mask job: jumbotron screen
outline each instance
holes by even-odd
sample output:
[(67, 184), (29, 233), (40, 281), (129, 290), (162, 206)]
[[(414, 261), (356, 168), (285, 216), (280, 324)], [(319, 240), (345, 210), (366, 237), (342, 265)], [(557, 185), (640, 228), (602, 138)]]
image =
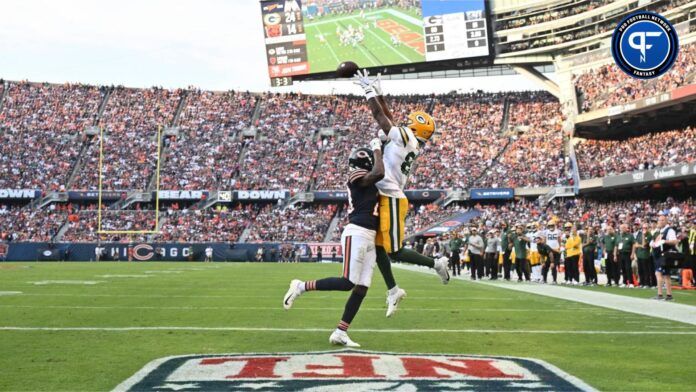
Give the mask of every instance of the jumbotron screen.
[(342, 61), (355, 61), (360, 67), (378, 69), (385, 73), (408, 66), (409, 71), (433, 69), (433, 65), (440, 64), (443, 70), (452, 60), (469, 59), (488, 59), (491, 55), (490, 38), (490, 25), (486, 0), (270, 0), (261, 2), (262, 14), (269, 74), (271, 78), (317, 79), (333, 77), (333, 72)]

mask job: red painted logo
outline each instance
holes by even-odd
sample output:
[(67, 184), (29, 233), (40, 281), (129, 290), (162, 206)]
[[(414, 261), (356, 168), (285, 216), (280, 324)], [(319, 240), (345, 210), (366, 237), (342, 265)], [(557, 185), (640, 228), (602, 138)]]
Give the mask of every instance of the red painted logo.
[(114, 391), (159, 391), (163, 390), (186, 391), (218, 390), (279, 391), (376, 391), (380, 390), (405, 391), (480, 390), (513, 391), (527, 390), (542, 391), (573, 391), (594, 390), (589, 385), (540, 360), (505, 357), (482, 357), (465, 355), (380, 353), (355, 350), (309, 353), (197, 355), (165, 358), (153, 361), (133, 376), (116, 387)]

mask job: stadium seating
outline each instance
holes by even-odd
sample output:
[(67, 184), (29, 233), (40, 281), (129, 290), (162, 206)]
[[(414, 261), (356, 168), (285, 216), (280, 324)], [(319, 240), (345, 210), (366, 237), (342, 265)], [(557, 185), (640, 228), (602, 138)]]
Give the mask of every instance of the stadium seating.
[(319, 143), (317, 133), (321, 127), (329, 126), (333, 109), (333, 98), (325, 96), (267, 94), (264, 98), (261, 117), (256, 125), (259, 134), (257, 139), (248, 143), (246, 154), (243, 159), (243, 166), (236, 183), (237, 189), (287, 189), (294, 192), (306, 190), (312, 177), (319, 152)]
[(563, 146), (563, 134), (561, 130), (562, 117), (559, 103), (549, 93), (512, 96), (508, 130), (513, 134), (510, 144), (492, 166), (490, 171), (473, 183), (474, 187), (536, 187), (567, 184), (571, 176), (568, 170), (568, 165)]
[(466, 94), (465, 95), (443, 96), (437, 98), (433, 111), (440, 137), (435, 137), (433, 141), (425, 146), (418, 160), (411, 176), (410, 187), (420, 189), (462, 189), (472, 185), (472, 181), (484, 174), (486, 170), (501, 151), (506, 143), (500, 141), (506, 140), (501, 134), (504, 94)]
[[(130, 235), (114, 233), (112, 234), (98, 234), (98, 215), (96, 211), (86, 211), (73, 211), (68, 217), (67, 223), (68, 227), (64, 234), (58, 239), (63, 242), (96, 242), (102, 240), (121, 242), (128, 242), (129, 239), (134, 239), (140, 241), (144, 241), (148, 238), (146, 234), (136, 234)], [(106, 231), (151, 231), (155, 229), (155, 212), (148, 210), (122, 210), (116, 211), (107, 210), (102, 211), (101, 222), (101, 230)]]
[(252, 116), (257, 102), (257, 96), (247, 93), (232, 92), (218, 93), (208, 91), (192, 90), (187, 93), (185, 104), (182, 110), (178, 124), (180, 130), (179, 137), (166, 138), (160, 181), (160, 189), (181, 190), (185, 189), (202, 190), (229, 189), (234, 187), (234, 178), (238, 174), (240, 157), (244, 146), (241, 131), (251, 125)]
[[(0, 117), (0, 188), (35, 188), (48, 192), (60, 190), (96, 190), (98, 185), (99, 138), (86, 135), (85, 129), (96, 124), (105, 128), (103, 189), (144, 190), (151, 184), (157, 160), (157, 127), (179, 127), (163, 139), (160, 189), (182, 190), (287, 189), (292, 192), (345, 189), (347, 158), (353, 148), (367, 144), (378, 130), (363, 96), (324, 96), (285, 94), (222, 93), (196, 90), (136, 89), (9, 82)], [(432, 111), (438, 125), (438, 134), (424, 147), (410, 178), (410, 189), (465, 189), (475, 187), (541, 187), (569, 183), (571, 178), (566, 151), (567, 136), (561, 132), (561, 106), (553, 96), (539, 92), (479, 93), (387, 97), (397, 123), (403, 121), (411, 110)], [(134, 238), (181, 242), (200, 241), (238, 241), (247, 229), (248, 241), (322, 241), (336, 213), (339, 224), (328, 236), (336, 241), (347, 221), (347, 207), (338, 205), (312, 205), (299, 208), (270, 205), (263, 208), (236, 205), (227, 210), (206, 211), (173, 209), (162, 213), (161, 235), (139, 235)], [(582, 179), (692, 161), (696, 152), (690, 141), (696, 138), (694, 127), (613, 141), (575, 139), (580, 175)], [(95, 206), (55, 204), (43, 210), (5, 208), (0, 214), (4, 238), (16, 241), (98, 241)], [(622, 77), (606, 76), (610, 82), (592, 88), (592, 80), (582, 74), (575, 81), (585, 87), (585, 98), (604, 106), (667, 90), (687, 81), (665, 76), (643, 90), (602, 101), (602, 93), (628, 91)], [(154, 230), (154, 211), (137, 210), (104, 212), (102, 227), (106, 230)], [(411, 234), (455, 212), (457, 206), (442, 209), (431, 206), (412, 208), (408, 219)], [(680, 75), (694, 75), (694, 43), (682, 48), (683, 59), (675, 67)], [(514, 212), (520, 206), (512, 205), (495, 210), (514, 209), (511, 218), (533, 218), (546, 213), (530, 203), (521, 215)], [(101, 239), (128, 241), (127, 236), (107, 236)], [(243, 135), (254, 128), (257, 135), (253, 138)], [(605, 67), (607, 73), (618, 72), (611, 67)], [(321, 133), (323, 128), (332, 129), (333, 133)]]
[[(181, 91), (175, 91), (158, 88), (140, 89), (116, 88), (109, 97), (104, 111), (98, 123), (104, 128), (103, 181), (102, 188), (109, 190), (145, 190), (152, 175), (155, 171), (157, 160), (157, 128), (173, 125), (174, 115), (181, 98)], [(99, 141), (96, 137), (90, 144), (85, 156), (85, 162), (70, 185), (72, 189), (93, 190), (98, 189), (99, 156)]]
[(169, 211), (163, 218), (165, 222), (161, 227), (162, 234), (154, 237), (155, 241), (174, 242), (237, 242), (244, 230), (255, 217), (257, 208), (249, 204), (246, 208), (239, 207), (232, 209), (208, 210), (204, 211), (196, 210)]
[(23, 241), (32, 242), (48, 242), (55, 236), (60, 228), (66, 220), (67, 214), (61, 211), (47, 210), (29, 210), (18, 208), (9, 208), (5, 205), (0, 205), (0, 241), (12, 241), (19, 242)]
[[(104, 167), (103, 189), (145, 190), (152, 179), (157, 161), (157, 126), (179, 126), (178, 136), (164, 137), (160, 189), (187, 190), (247, 189), (330, 190), (344, 189), (348, 155), (355, 146), (365, 145), (378, 131), (363, 97), (257, 94), (235, 92), (219, 93), (196, 90), (132, 89), (116, 88), (111, 92), (98, 123), (105, 127)], [(564, 145), (565, 137), (560, 130), (562, 119), (559, 102), (547, 93), (525, 92), (497, 94), (482, 93), (387, 97), (398, 123), (413, 109), (431, 110), (438, 124), (438, 135), (424, 147), (411, 176), (409, 187), (415, 189), (490, 187), (532, 187), (568, 184), (570, 176)], [(83, 131), (95, 121), (105, 88), (74, 85), (47, 85), (10, 82), (4, 108), (0, 114), (1, 133), (0, 188), (37, 188), (48, 192), (62, 189), (95, 190), (98, 186), (99, 139), (87, 139)], [(601, 154), (601, 148), (588, 141), (578, 146), (583, 178), (640, 168), (632, 155), (620, 165), (599, 171), (590, 168)], [(653, 157), (652, 166), (678, 161), (691, 152), (686, 143), (662, 158)], [(642, 139), (612, 143), (625, 150), (645, 151), (632, 145)], [(258, 137), (245, 139), (242, 134), (249, 126), (257, 128)], [(669, 88), (667, 75), (649, 90)], [(682, 62), (680, 72), (693, 73), (694, 65)], [(318, 133), (324, 127), (334, 129), (334, 136), (323, 136)], [(690, 44), (682, 54), (693, 57), (696, 45)], [(176, 125), (174, 117), (183, 96), (185, 100)], [(674, 131), (671, 135), (688, 139), (693, 134)], [(503, 121), (506, 99), (509, 107), (506, 125)], [(73, 168), (77, 170), (71, 184), (66, 184)], [(254, 110), (258, 110), (258, 119), (253, 120)]]
[(691, 43), (680, 47), (679, 57), (671, 70), (661, 77), (647, 82), (629, 76), (622, 71), (613, 63), (603, 65), (596, 69), (590, 69), (578, 75), (573, 75), (575, 87), (580, 93), (579, 101), (583, 112), (630, 102), (645, 97), (653, 96), (662, 92), (669, 91), (686, 84), (693, 83), (696, 78), (696, 43)]
[(612, 0), (588, 0), (579, 2), (568, 2), (559, 6), (551, 6), (545, 9), (527, 8), (522, 8), (517, 11), (498, 16), (499, 21), (496, 22), (496, 30), (504, 30), (522, 27), (551, 21), (561, 19), (568, 16), (579, 14), (604, 5), (611, 3)]
[[(603, 14), (588, 16), (579, 20), (575, 20), (561, 25), (551, 24), (547, 28), (529, 33), (529, 38), (520, 34), (521, 39), (512, 40), (511, 42), (501, 41), (497, 45), (501, 53), (505, 53), (552, 46), (570, 42), (597, 35), (610, 32), (615, 29), (621, 19), (629, 14), (628, 8), (615, 8)], [(577, 8), (566, 15), (566, 11), (551, 9), (543, 14), (530, 15), (519, 19), (511, 19), (507, 21), (502, 21), (501, 27), (509, 28), (520, 27), (523, 22), (525, 26), (534, 23), (541, 23), (555, 19), (554, 14), (561, 18), (565, 16), (574, 16), (583, 15), (581, 13), (612, 2), (605, 0), (589, 2), (581, 2), (575, 5)], [(639, 9), (660, 13), (687, 3), (691, 0), (659, 0), (651, 3), (641, 4)], [(639, 11), (635, 7), (632, 11)]]
[(102, 89), (92, 86), (64, 84), (56, 85), (21, 82), (10, 82), (0, 115), (0, 188), (29, 188), (51, 190), (58, 190), (66, 186), (69, 174), (80, 153), (84, 128), (93, 124), (102, 96)]
[(582, 140), (575, 146), (581, 179), (601, 177), (640, 170), (669, 166), (681, 163), (693, 162), (696, 158), (696, 128), (690, 126), (683, 129), (656, 133), (651, 133), (622, 140)]
[(321, 242), (328, 230), (331, 221), (337, 209), (336, 205), (324, 206), (320, 205), (303, 208), (279, 208), (269, 205), (260, 210), (250, 228), (250, 232), (247, 242), (280, 242), (293, 241), (304, 242), (308, 241)]

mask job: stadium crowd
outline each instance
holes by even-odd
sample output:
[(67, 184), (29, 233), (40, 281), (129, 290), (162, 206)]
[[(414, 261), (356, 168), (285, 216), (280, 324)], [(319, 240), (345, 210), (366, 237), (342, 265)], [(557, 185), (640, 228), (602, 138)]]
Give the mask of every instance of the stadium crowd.
[[(615, 29), (620, 20), (630, 12), (626, 9), (618, 8), (599, 15), (589, 16), (585, 18), (563, 26), (550, 26), (545, 30), (532, 33), (527, 37), (521, 35), (515, 40), (507, 42), (500, 42), (496, 45), (500, 48), (500, 51), (505, 53), (543, 47), (560, 44), (576, 40), (609, 32)], [(659, 0), (649, 4), (644, 4), (639, 8), (635, 8), (631, 11), (645, 10), (653, 12), (658, 14), (685, 4), (691, 0)]]
[(24, 188), (58, 190), (65, 188), (71, 170), (80, 153), (84, 128), (93, 125), (102, 96), (103, 88), (76, 84), (57, 85), (23, 82), (8, 82), (8, 88), (0, 114), (0, 188)]
[[(143, 241), (147, 241), (147, 235), (143, 233), (137, 234), (113, 233), (108, 233), (102, 234), (98, 233), (99, 227), (98, 215), (96, 211), (73, 211), (67, 218), (68, 227), (64, 234), (57, 239), (63, 242), (95, 242), (102, 241), (125, 242), (132, 240)], [(101, 230), (114, 232), (119, 231), (152, 231), (156, 229), (155, 222), (155, 211), (149, 210), (103, 210), (101, 216)]]
[(239, 158), (244, 147), (241, 132), (251, 125), (251, 121), (258, 97), (249, 93), (231, 92), (219, 93), (191, 89), (186, 95), (185, 102), (178, 121), (179, 135), (166, 138), (160, 177), (160, 189), (181, 189), (202, 190), (231, 189), (234, 185), (234, 178), (239, 171)]
[(309, 206), (304, 208), (296, 207), (280, 208), (269, 205), (261, 209), (250, 227), (247, 242), (275, 242), (298, 241), (322, 242), (329, 228), (330, 223), (337, 209), (337, 205), (325, 205)]
[(161, 230), (161, 235), (156, 235), (155, 240), (159, 241), (184, 243), (189, 242), (237, 242), (245, 228), (255, 219), (256, 209), (252, 204), (244, 208), (240, 205), (233, 209), (222, 208), (215, 210), (192, 210), (168, 211), (166, 216), (159, 218), (165, 220)]
[(565, 157), (561, 127), (562, 119), (561, 115), (560, 104), (547, 93), (530, 93), (526, 96), (512, 96), (508, 129), (513, 135), (509, 144), (484, 176), (480, 177), (473, 185), (477, 187), (536, 187), (566, 184), (572, 176), (569, 171), (569, 160)]
[(51, 242), (58, 233), (58, 231), (65, 222), (67, 216), (63, 211), (47, 210), (30, 210), (4, 205), (0, 205), (0, 242), (4, 241), (9, 242)]
[(636, 100), (672, 90), (683, 85), (693, 83), (696, 76), (696, 43), (681, 45), (678, 59), (668, 73), (658, 78), (646, 81), (628, 76), (613, 63), (603, 65), (595, 69), (590, 69), (578, 75), (573, 75), (573, 82), (579, 94), (579, 103), (583, 112), (626, 103)]
[[(126, 189), (133, 190), (146, 190), (157, 163), (158, 128), (172, 125), (175, 112), (180, 102), (182, 90), (169, 90), (160, 88), (136, 89), (117, 87), (111, 92), (98, 124), (104, 128), (102, 188), (114, 190)], [(95, 137), (91, 142), (85, 156), (85, 162), (70, 185), (72, 189), (93, 190), (98, 188), (98, 181), (100, 150), (99, 137)]]
[(696, 159), (696, 128), (689, 126), (684, 129), (647, 134), (622, 140), (580, 140), (575, 148), (579, 169), (580, 177), (584, 179), (601, 177), (640, 170), (644, 170), (691, 162)]
[(316, 96), (289, 94), (266, 94), (263, 99), (261, 116), (255, 125), (258, 132), (257, 139), (249, 142), (243, 161), (243, 165), (236, 182), (237, 189), (287, 189), (295, 192), (307, 190), (313, 174), (321, 145), (317, 138), (318, 131), (330, 123), (333, 111), (333, 98), (329, 96)]
[(494, 161), (504, 147), (507, 139), (501, 136), (501, 129), (503, 117), (504, 94), (473, 93), (471, 94), (455, 94), (436, 97), (433, 113), (438, 128), (436, 137), (424, 146), (421, 155), (415, 164), (411, 174), (409, 187), (420, 189), (462, 189), (472, 185), (472, 181), (480, 177)]
[[(287, 189), (292, 191), (344, 189), (348, 155), (361, 139), (366, 141), (376, 133), (377, 127), (363, 98), (354, 96), (316, 96), (289, 94), (214, 93), (196, 90), (180, 91), (114, 88), (110, 95), (99, 123), (105, 126), (103, 189), (146, 189), (152, 182), (157, 160), (156, 128), (161, 124), (172, 124), (182, 96), (186, 95), (178, 122), (179, 132), (164, 137), (164, 142), (160, 189)], [(532, 187), (570, 183), (568, 159), (565, 154), (559, 103), (548, 94), (536, 91), (500, 94), (480, 93), (388, 97), (396, 121), (401, 122), (411, 110), (421, 109), (433, 112), (439, 132), (423, 149), (410, 177), (409, 188)], [(0, 188), (37, 188), (47, 191), (68, 189), (95, 190), (98, 186), (99, 137), (89, 138), (83, 135), (84, 128), (94, 123), (104, 88), (68, 85), (41, 85), (11, 82), (0, 118), (1, 124)], [(613, 142), (599, 141), (581, 141), (577, 148), (583, 178), (675, 162), (694, 154), (688, 140), (693, 137), (693, 128), (681, 133), (677, 131)], [(256, 127), (257, 138), (243, 138), (242, 130)], [(654, 142), (671, 145), (667, 150), (657, 152)], [(507, 123), (503, 124), (505, 101), (509, 105)], [(618, 148), (623, 152), (621, 160), (609, 152)], [(74, 167), (78, 168), (71, 184), (66, 184)], [(333, 136), (321, 132), (322, 128), (333, 128)], [(257, 105), (261, 104), (256, 121), (252, 118)], [(19, 142), (28, 140), (33, 149)], [(36, 147), (45, 154), (34, 154)]]
[(510, 14), (503, 15), (499, 15), (496, 24), (496, 30), (504, 30), (548, 22), (557, 20), (572, 15), (576, 15), (610, 3), (613, 0), (585, 0), (583, 1), (566, 3), (559, 6), (552, 6), (545, 10), (540, 10), (523, 8)]

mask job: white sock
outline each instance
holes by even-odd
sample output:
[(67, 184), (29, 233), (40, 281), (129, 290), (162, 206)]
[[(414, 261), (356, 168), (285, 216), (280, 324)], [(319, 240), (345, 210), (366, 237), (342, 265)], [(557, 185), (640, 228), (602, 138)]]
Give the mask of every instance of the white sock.
[(388, 294), (391, 295), (393, 295), (397, 293), (399, 289), (398, 285), (397, 285), (392, 288), (393, 289), (388, 290)]

